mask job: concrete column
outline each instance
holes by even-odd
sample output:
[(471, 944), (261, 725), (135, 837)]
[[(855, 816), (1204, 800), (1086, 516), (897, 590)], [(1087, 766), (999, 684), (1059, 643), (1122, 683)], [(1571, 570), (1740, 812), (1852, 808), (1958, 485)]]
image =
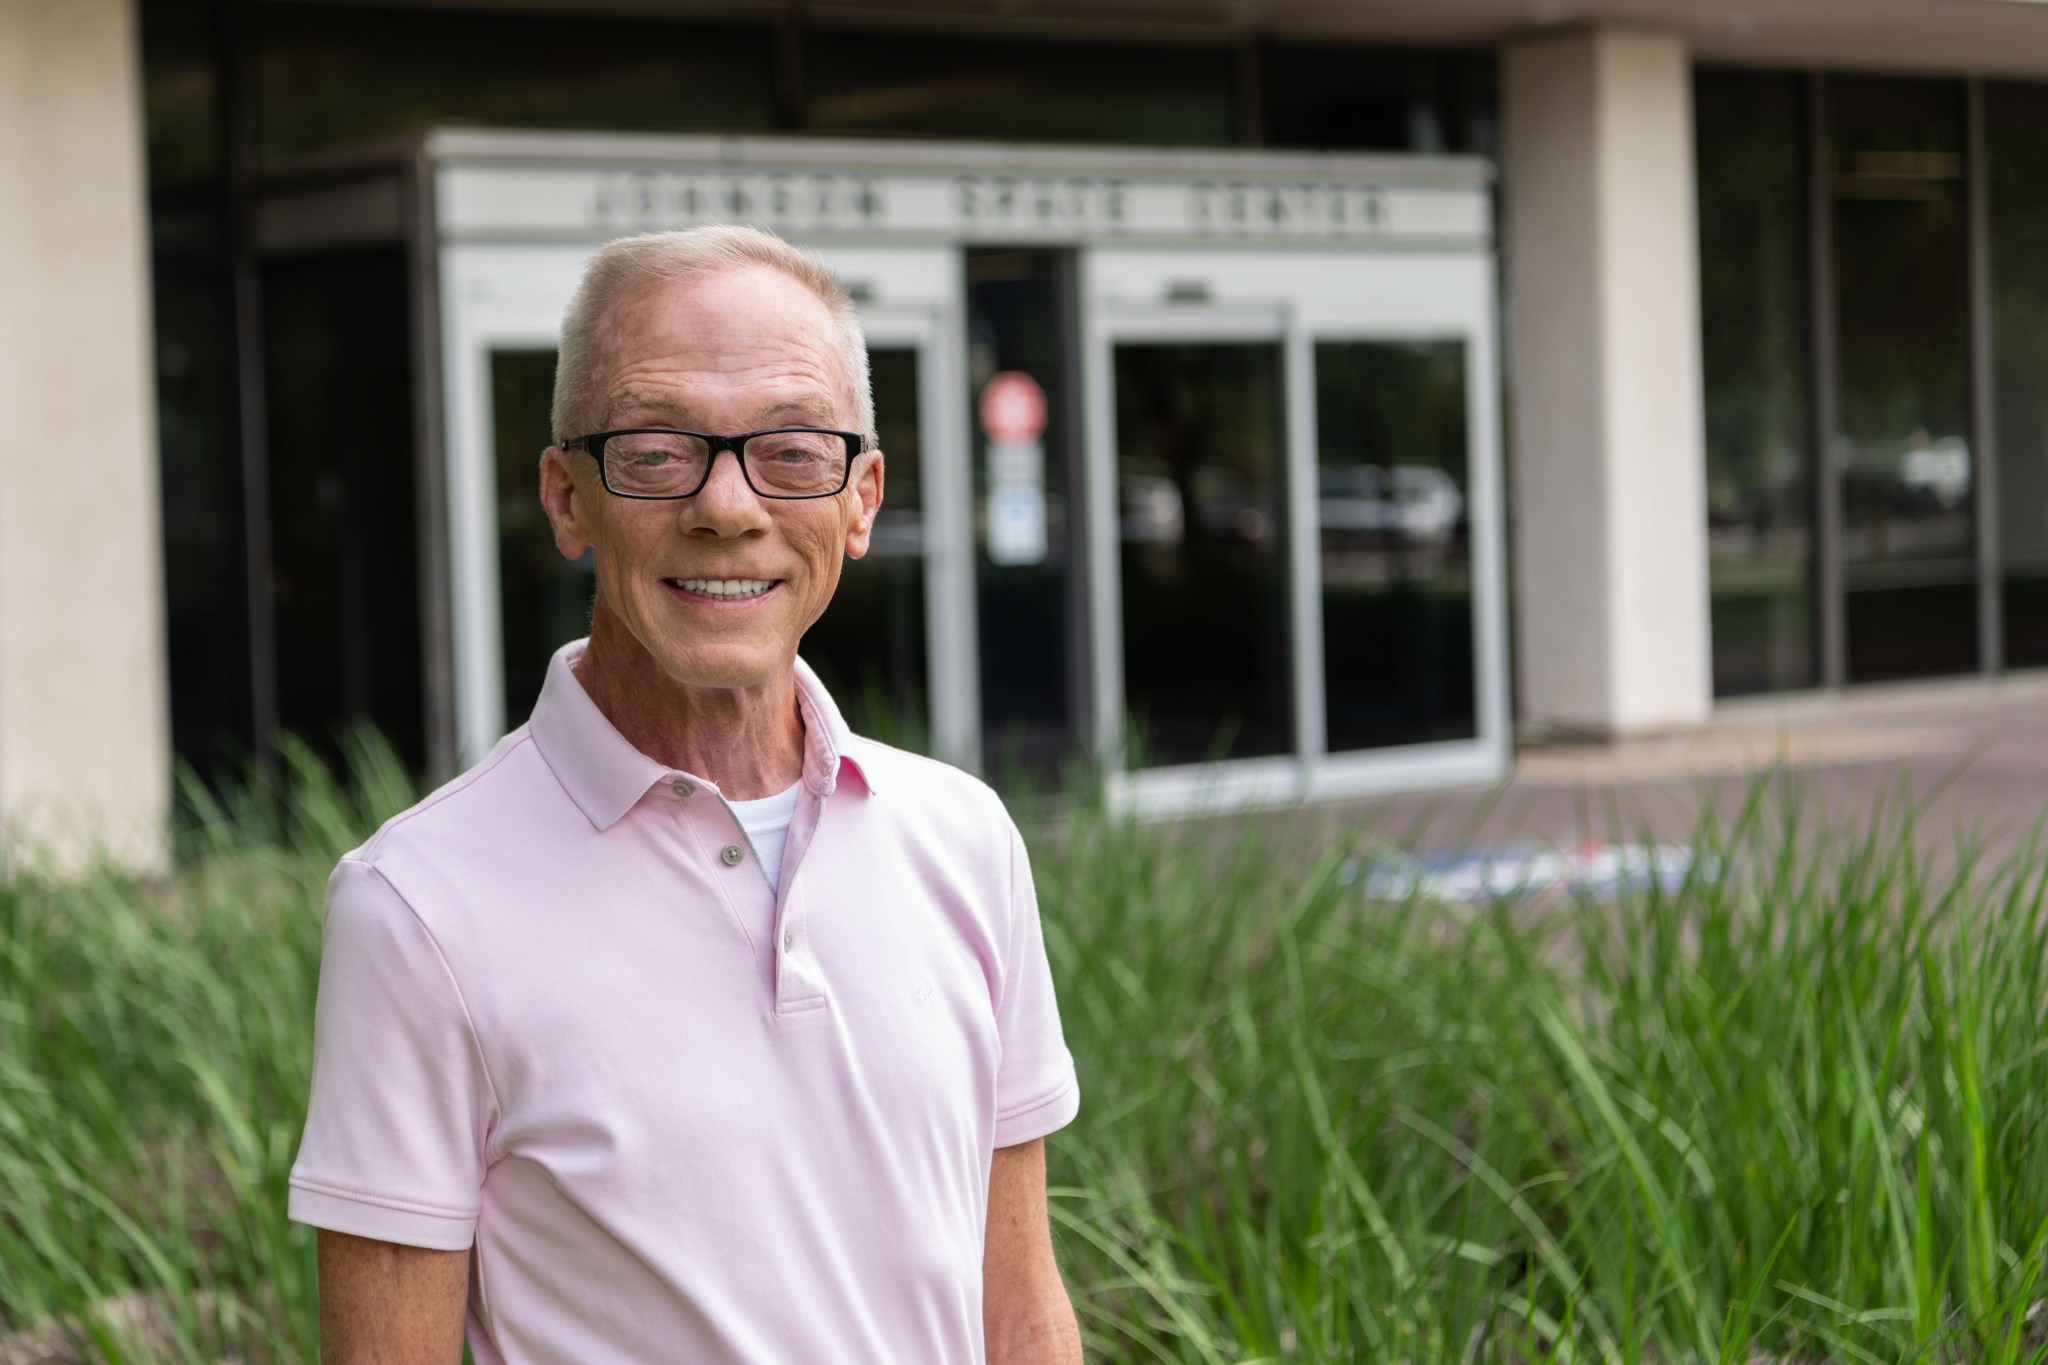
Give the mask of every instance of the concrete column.
[(102, 856), (128, 868), (149, 870), (163, 863), (170, 766), (138, 21), (132, 0), (0, 0), (0, 857), (72, 873)]
[(1607, 738), (1694, 726), (1710, 715), (1711, 690), (1693, 137), (1689, 54), (1676, 38), (1630, 31), (1594, 30), (1513, 43), (1503, 53), (1507, 277), (1511, 356), (1512, 489), (1515, 500), (1514, 585), (1520, 704), (1524, 721)]

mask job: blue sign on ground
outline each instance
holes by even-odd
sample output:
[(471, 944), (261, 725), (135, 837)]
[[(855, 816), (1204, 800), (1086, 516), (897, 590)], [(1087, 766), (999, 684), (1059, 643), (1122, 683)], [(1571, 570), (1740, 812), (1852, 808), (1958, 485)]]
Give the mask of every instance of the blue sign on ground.
[(1423, 899), (1460, 902), (1483, 902), (1556, 893), (1605, 897), (1658, 887), (1668, 891), (1678, 888), (1698, 863), (1703, 873), (1712, 873), (1712, 860), (1700, 858), (1691, 847), (1673, 845), (1617, 844), (1593, 840), (1558, 849), (1534, 844), (1475, 848), (1448, 852), (1394, 853), (1344, 867), (1346, 882), (1363, 877), (1365, 894), (1377, 900)]

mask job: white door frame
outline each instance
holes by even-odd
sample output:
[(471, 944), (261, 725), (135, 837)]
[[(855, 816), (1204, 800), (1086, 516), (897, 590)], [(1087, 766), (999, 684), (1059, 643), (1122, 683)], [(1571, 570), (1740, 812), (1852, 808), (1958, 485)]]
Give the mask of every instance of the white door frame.
[(965, 317), (958, 310), (900, 311), (864, 308), (863, 326), (870, 349), (907, 348), (918, 354), (918, 379), (927, 671), (931, 732), (935, 751), (946, 760), (974, 771), (981, 758), (974, 558), (975, 548), (962, 344)]

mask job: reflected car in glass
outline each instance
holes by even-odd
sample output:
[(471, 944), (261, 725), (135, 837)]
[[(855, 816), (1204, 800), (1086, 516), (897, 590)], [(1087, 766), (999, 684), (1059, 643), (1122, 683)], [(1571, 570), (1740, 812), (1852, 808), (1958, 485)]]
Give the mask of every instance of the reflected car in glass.
[(1125, 545), (1178, 546), (1185, 537), (1185, 511), (1178, 487), (1162, 468), (1126, 471), (1119, 480), (1120, 538)]
[(1464, 499), (1456, 483), (1446, 471), (1427, 465), (1397, 464), (1388, 469), (1372, 464), (1326, 467), (1320, 471), (1318, 483), (1320, 525), (1325, 532), (1383, 534), (1425, 544), (1442, 544), (1457, 530), (1464, 512)]

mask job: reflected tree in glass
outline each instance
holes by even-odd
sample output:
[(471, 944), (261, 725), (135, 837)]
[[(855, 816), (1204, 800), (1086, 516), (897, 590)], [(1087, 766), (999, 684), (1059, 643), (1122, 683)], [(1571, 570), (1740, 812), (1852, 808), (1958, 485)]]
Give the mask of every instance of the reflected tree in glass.
[(1139, 762), (1167, 764), (1288, 753), (1294, 748), (1282, 483), (1284, 439), (1280, 348), (1264, 343), (1120, 344), (1114, 354), (1125, 700), (1137, 730)]
[(1976, 660), (1972, 498), (1975, 476), (1970, 428), (1962, 91), (1958, 82), (1831, 78), (1828, 185), (1832, 206), (1840, 359), (1840, 438), (1830, 468), (1840, 485), (1847, 663), (1850, 681), (1968, 670)]
[(1696, 77), (1702, 342), (1710, 588), (1715, 692), (1724, 696), (1810, 685), (1817, 680), (1814, 613), (1813, 506), (1811, 474), (1808, 239), (1802, 77), (1785, 73), (1703, 71)]

